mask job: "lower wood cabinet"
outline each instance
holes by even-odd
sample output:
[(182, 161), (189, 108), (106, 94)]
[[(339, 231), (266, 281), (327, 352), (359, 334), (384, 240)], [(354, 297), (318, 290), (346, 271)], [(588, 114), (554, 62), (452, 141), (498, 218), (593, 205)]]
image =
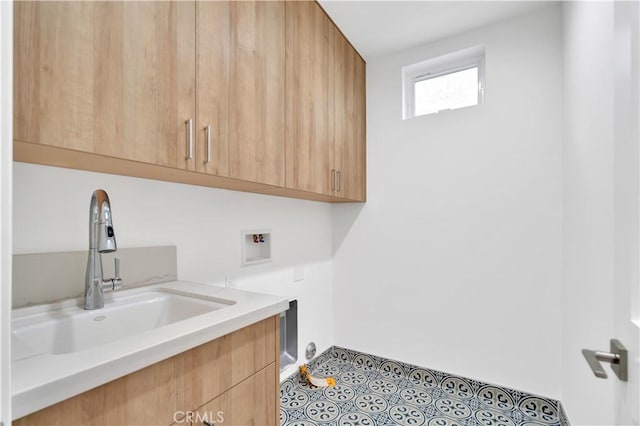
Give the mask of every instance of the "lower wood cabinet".
[(270, 425), (279, 420), (279, 411), (276, 407), (271, 391), (276, 385), (276, 366), (274, 362), (262, 370), (201, 407), (192, 414), (192, 426), (201, 425), (209, 426), (214, 425)]
[[(249, 326), (66, 400), (14, 421), (13, 425), (58, 425), (62, 426), (83, 425), (152, 425), (193, 424), (201, 425), (204, 421), (213, 420), (213, 424), (234, 425), (275, 425), (279, 423), (279, 381), (278, 352), (279, 320), (275, 316)], [(224, 422), (206, 418), (209, 411), (215, 414), (219, 412)]]

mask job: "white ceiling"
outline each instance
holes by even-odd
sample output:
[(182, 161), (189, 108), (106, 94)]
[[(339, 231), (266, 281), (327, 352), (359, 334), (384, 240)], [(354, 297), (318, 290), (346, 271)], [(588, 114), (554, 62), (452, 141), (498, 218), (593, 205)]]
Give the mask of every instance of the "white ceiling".
[(551, 3), (547, 1), (362, 1), (318, 0), (322, 6), (349, 40), (366, 60), (396, 52), (479, 27), (539, 8)]

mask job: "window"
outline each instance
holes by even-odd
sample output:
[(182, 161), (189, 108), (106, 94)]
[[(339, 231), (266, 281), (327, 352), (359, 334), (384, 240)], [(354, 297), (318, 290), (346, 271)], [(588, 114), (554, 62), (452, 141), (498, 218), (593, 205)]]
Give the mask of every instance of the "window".
[(445, 110), (450, 110), (482, 104), (484, 93), (484, 48), (475, 47), (432, 59), (403, 68), (404, 103), (403, 118), (407, 119), (417, 116), (435, 113)]

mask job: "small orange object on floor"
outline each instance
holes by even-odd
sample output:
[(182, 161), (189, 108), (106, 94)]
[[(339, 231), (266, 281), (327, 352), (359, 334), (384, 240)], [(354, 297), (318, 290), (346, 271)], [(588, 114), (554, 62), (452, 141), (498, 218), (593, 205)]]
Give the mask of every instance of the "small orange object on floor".
[(332, 387), (336, 385), (335, 378), (331, 377), (323, 378), (317, 378), (312, 376), (307, 367), (305, 363), (300, 366), (300, 373), (303, 379), (307, 381), (312, 385), (318, 387)]

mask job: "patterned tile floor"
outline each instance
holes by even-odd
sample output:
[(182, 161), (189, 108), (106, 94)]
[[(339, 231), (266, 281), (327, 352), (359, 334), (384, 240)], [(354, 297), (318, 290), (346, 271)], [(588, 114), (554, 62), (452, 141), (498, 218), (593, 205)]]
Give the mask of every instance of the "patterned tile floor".
[(333, 346), (309, 364), (311, 373), (319, 377), (334, 376), (337, 382), (334, 388), (315, 388), (300, 380), (299, 374), (294, 374), (281, 383), (281, 407), (280, 412), (281, 426), (338, 426), (409, 425), (448, 426), (564, 426), (569, 424), (558, 401), (410, 365)]

